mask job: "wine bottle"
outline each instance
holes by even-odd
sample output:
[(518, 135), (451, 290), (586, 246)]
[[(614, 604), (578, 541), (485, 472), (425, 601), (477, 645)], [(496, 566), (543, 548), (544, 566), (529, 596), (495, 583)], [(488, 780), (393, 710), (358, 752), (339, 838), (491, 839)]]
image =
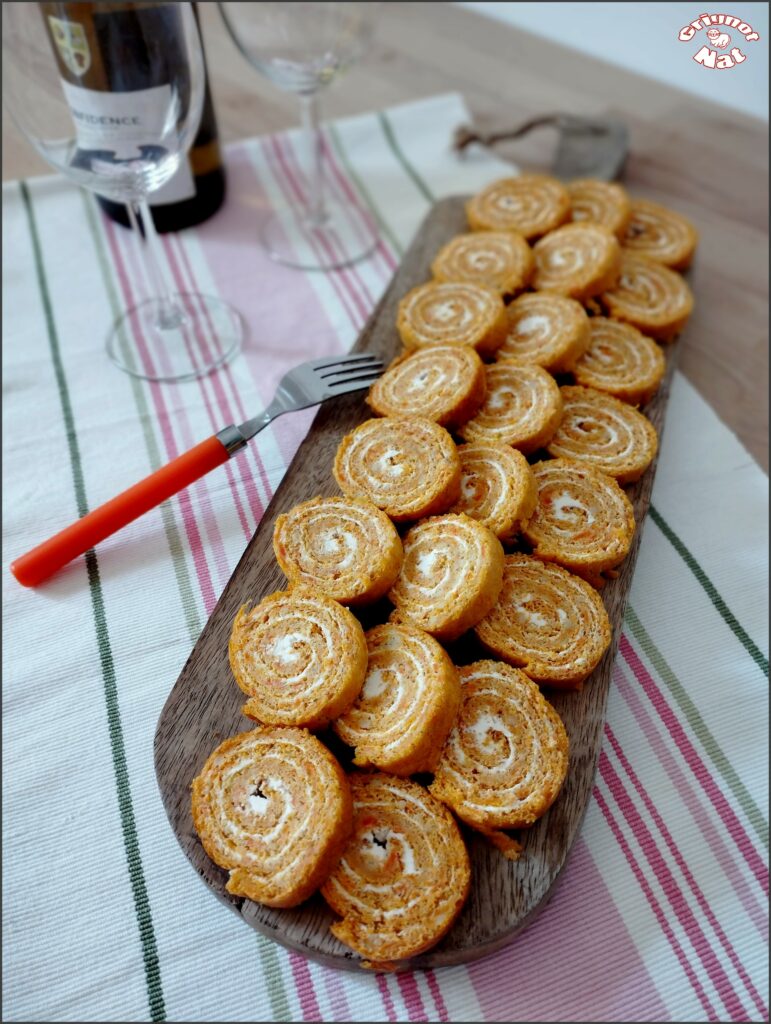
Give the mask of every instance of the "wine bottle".
[[(52, 42), (66, 97), (81, 127), (88, 122), (88, 150), (109, 156), (115, 152), (116, 123), (125, 125), (134, 146), (142, 146), (141, 129), (131, 127), (151, 122), (155, 91), (165, 86), (162, 67), (172, 65), (180, 36), (178, 3), (172, 2), (44, 2), (39, 4)], [(206, 73), (203, 109), (198, 131), (186, 159), (182, 160), (174, 176), (149, 197), (155, 225), (159, 232), (179, 230), (202, 222), (218, 210), (225, 194), (225, 175), (220, 151), (216, 119)], [(125, 226), (129, 223), (125, 205), (98, 195), (98, 201), (109, 216)], [(162, 52), (164, 60), (148, 59), (152, 49)], [(117, 62), (114, 55), (124, 49), (131, 57)], [(197, 3), (192, 6), (198, 22)], [(103, 59), (103, 54), (112, 54), (109, 61)], [(152, 136), (143, 141), (152, 146)]]

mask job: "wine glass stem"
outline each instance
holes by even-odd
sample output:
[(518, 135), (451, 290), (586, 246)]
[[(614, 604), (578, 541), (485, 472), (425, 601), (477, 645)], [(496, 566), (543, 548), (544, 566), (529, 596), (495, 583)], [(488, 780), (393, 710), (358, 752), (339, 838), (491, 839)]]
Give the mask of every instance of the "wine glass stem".
[(318, 92), (300, 94), (302, 125), (306, 157), (308, 186), (306, 218), (311, 227), (322, 226), (327, 218), (324, 202), (322, 172), (322, 141), (320, 125), (320, 108)]
[(140, 218), (144, 233), (144, 242), (141, 246), (148, 280), (153, 283), (158, 301), (157, 327), (162, 330), (171, 330), (180, 326), (185, 321), (185, 314), (175, 299), (172, 289), (169, 287), (165, 270), (165, 260), (159, 238), (147, 199), (143, 197), (135, 200), (129, 204), (129, 217), (133, 229), (137, 231), (137, 216)]

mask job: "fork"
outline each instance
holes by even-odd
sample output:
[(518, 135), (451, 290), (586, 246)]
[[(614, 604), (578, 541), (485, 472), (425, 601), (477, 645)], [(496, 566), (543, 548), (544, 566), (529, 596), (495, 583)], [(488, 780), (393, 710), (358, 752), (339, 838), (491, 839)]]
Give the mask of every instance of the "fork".
[(287, 412), (299, 410), (366, 387), (382, 373), (384, 363), (372, 354), (324, 357), (298, 365), (284, 375), (270, 404), (263, 412), (239, 425), (229, 425), (53, 536), (14, 561), (9, 568), (19, 583), (29, 587), (38, 585), (72, 560), (219, 466), (246, 447), (247, 443), (277, 417)]

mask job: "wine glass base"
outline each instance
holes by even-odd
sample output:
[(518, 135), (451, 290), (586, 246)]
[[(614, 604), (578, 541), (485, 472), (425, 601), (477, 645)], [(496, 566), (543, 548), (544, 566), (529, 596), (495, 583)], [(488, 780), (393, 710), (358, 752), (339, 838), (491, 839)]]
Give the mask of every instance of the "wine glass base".
[(163, 318), (165, 304), (158, 299), (150, 299), (131, 308), (116, 321), (108, 337), (106, 346), (108, 357), (123, 372), (144, 380), (164, 382), (178, 382), (199, 378), (226, 364), (240, 349), (244, 336), (244, 326), (240, 314), (225, 302), (214, 297), (188, 293), (177, 293), (171, 297), (179, 312), (177, 318)]
[(289, 206), (282, 207), (265, 216), (259, 232), (260, 243), (274, 261), (298, 269), (328, 271), (348, 266), (369, 256), (378, 244), (379, 232), (371, 214), (354, 203), (345, 204), (330, 199), (325, 201), (325, 216), (322, 224), (311, 224), (304, 210)]

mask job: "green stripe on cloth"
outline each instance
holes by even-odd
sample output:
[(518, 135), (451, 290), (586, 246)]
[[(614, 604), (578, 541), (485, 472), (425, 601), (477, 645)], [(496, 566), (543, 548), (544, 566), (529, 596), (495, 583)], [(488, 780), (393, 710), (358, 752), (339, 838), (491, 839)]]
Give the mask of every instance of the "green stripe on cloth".
[(716, 609), (737, 638), (742, 644), (767, 678), (769, 673), (769, 662), (733, 614), (718, 591), (697, 560), (652, 504), (648, 509), (652, 519), (689, 568), (707, 594)]
[[(161, 515), (191, 642), (196, 641), (202, 629), (202, 623), (197, 610), (190, 576), (185, 558), (181, 535), (169, 500), (160, 505)], [(95, 210), (96, 200), (82, 191), (86, 220), (89, 228), (114, 319), (118, 319), (123, 311), (119, 302), (110, 264), (105, 251), (104, 241), (96, 221)], [(145, 386), (138, 378), (130, 377), (133, 395), (139, 416), (151, 470), (156, 471), (164, 463), (152, 427), (152, 418), (148, 407)], [(134, 368), (132, 352), (122, 331), (120, 337), (121, 354), (127, 366)]]
[(396, 137), (394, 130), (386, 113), (382, 111), (378, 113), (378, 118), (381, 128), (389, 146), (407, 174), (429, 203), (433, 203), (435, 199), (430, 189), (411, 163), (407, 159)]
[[(197, 609), (190, 572), (185, 558), (181, 535), (170, 500), (160, 506), (163, 523), (178, 589), (192, 645), (196, 642), (202, 629), (202, 623)], [(258, 935), (258, 950), (261, 973), (265, 979), (275, 1020), (288, 1021), (292, 1019), (280, 964), (276, 951), (268, 940)], [(107, 255), (101, 231), (97, 222), (95, 200), (83, 191), (85, 214), (113, 315), (116, 320), (122, 312), (113, 275), (112, 265)], [(162, 458), (152, 426), (153, 419), (148, 406), (145, 383), (131, 376), (132, 392), (142, 426), (145, 443), (151, 468), (156, 471), (162, 464)], [(121, 354), (129, 367), (133, 367), (133, 358), (125, 337), (120, 336)]]
[[(91, 549), (86, 555), (85, 560), (105, 692), (109, 734), (124, 844), (142, 951), (151, 1019), (163, 1022), (166, 1018), (157, 946), (139, 846), (130, 788), (112, 652), (106, 618), (97, 557)], [(71, 402), (62, 361), (32, 201), (26, 182), (21, 182), (20, 187), (26, 213), (54, 371), (63, 415), (78, 513), (82, 518), (88, 511), (83, 473)]]
[(351, 162), (341, 135), (338, 129), (334, 124), (329, 124), (329, 134), (338, 155), (349, 177), (354, 181), (360, 194), (364, 199), (375, 218), (383, 234), (385, 234), (391, 246), (399, 256), (403, 255), (404, 250), (387, 222), (381, 214), (371, 194), (360, 175), (355, 170)]
[(739, 777), (678, 678), (644, 627), (631, 606), (627, 605), (625, 612), (625, 621), (661, 679), (670, 691), (704, 749), (737, 800), (764, 846), (768, 849), (768, 824), (762, 812)]

